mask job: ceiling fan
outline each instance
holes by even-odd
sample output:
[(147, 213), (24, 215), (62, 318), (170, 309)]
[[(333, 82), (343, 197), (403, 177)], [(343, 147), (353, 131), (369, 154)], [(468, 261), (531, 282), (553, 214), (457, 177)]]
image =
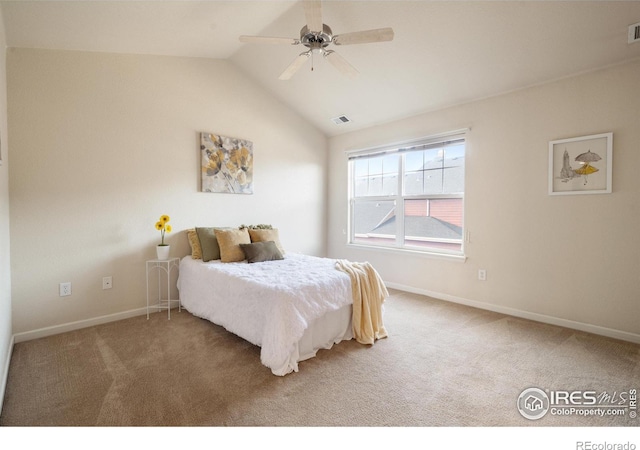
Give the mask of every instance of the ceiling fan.
[(321, 55), (342, 73), (351, 78), (355, 78), (359, 71), (336, 52), (327, 48), (330, 44), (339, 45), (347, 45), (391, 41), (394, 37), (393, 28), (384, 28), (333, 35), (331, 28), (322, 21), (322, 5), (320, 0), (305, 0), (304, 5), (306, 24), (300, 31), (300, 38), (289, 38), (258, 36), (240, 36), (240, 41), (246, 43), (286, 44), (291, 45), (303, 45), (309, 49), (297, 56), (278, 78), (282, 80), (288, 80), (295, 74), (314, 53)]

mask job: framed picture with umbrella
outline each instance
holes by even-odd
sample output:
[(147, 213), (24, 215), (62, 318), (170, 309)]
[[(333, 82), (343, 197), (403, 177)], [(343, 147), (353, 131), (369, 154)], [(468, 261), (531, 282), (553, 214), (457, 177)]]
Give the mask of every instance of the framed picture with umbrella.
[(612, 146), (613, 132), (559, 140), (549, 142), (549, 195), (599, 194), (612, 192)]

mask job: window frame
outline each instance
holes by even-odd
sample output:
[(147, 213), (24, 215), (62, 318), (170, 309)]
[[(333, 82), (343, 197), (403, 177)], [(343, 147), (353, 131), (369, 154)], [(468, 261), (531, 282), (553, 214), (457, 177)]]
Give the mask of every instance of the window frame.
[[(425, 147), (442, 145), (446, 146), (458, 141), (465, 144), (465, 161), (463, 169), (466, 173), (466, 160), (468, 140), (466, 135), (470, 129), (463, 129), (413, 140), (371, 148), (347, 151), (348, 177), (348, 221), (347, 245), (352, 247), (398, 253), (458, 260), (466, 261), (465, 250), (466, 237), (465, 218), (465, 195), (466, 185), (461, 193), (433, 194), (415, 194), (405, 195), (405, 158), (402, 153), (407, 154), (412, 151), (424, 150), (416, 147)], [(441, 249), (429, 247), (423, 248), (406, 244), (405, 225), (406, 201), (417, 200), (438, 200), (440, 199), (460, 199), (462, 203), (462, 215), (461, 238), (454, 243), (460, 244), (460, 250)], [(397, 211), (401, 210), (403, 214), (396, 214), (396, 232), (395, 240), (385, 243), (365, 243), (356, 241), (354, 212), (356, 203), (364, 201), (393, 201)], [(362, 157), (370, 157), (381, 156), (395, 153), (399, 154), (397, 175), (398, 179), (398, 187), (395, 194), (374, 196), (356, 196), (356, 187), (355, 160)]]

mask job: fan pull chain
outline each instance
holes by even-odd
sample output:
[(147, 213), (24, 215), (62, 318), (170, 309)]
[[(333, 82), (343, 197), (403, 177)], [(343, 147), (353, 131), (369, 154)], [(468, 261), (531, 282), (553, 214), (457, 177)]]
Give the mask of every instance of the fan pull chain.
[(314, 58), (313, 53), (314, 53), (312, 50), (311, 55), (311, 70), (313, 73), (314, 69)]

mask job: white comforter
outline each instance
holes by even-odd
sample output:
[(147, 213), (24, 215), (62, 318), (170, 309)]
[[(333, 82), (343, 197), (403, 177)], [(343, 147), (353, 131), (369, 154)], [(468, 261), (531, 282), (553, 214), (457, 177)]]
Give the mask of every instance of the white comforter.
[(349, 276), (335, 268), (336, 260), (296, 254), (286, 254), (284, 260), (249, 264), (245, 262), (237, 263), (224, 263), (217, 261), (205, 263), (187, 256), (181, 260), (178, 283), (182, 305), (194, 315), (210, 320), (252, 343), (261, 347), (261, 362), (277, 375), (285, 375), (298, 367), (291, 367), (289, 359), (297, 343), (311, 323), (328, 312), (337, 310), (352, 303), (351, 282)]

